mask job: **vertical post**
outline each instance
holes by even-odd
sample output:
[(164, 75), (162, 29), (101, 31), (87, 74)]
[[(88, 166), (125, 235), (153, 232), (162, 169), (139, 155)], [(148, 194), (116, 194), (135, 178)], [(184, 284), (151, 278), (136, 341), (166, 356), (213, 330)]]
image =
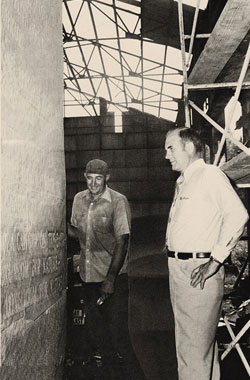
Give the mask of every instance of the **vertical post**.
[(188, 100), (187, 76), (187, 69), (185, 55), (185, 50), (184, 31), (183, 10), (182, 4), (182, 0), (178, 0), (178, 10), (179, 24), (180, 42), (182, 58), (183, 76), (183, 89), (184, 105), (185, 113), (186, 127), (190, 128), (190, 118)]
[[(144, 54), (143, 49), (143, 41), (144, 37), (142, 31), (141, 34), (140, 46), (141, 54), (141, 58), (140, 56), (141, 62), (141, 89), (142, 103), (142, 107), (141, 109), (143, 113), (144, 111), (144, 65), (143, 58)], [(144, 19), (143, 14), (144, 16), (144, 3), (142, 0), (141, 5), (141, 31), (145, 30), (144, 29), (143, 21)]]
[(197, 0), (197, 4), (196, 7), (195, 12), (192, 29), (191, 36), (187, 61), (187, 70), (189, 69), (191, 62), (191, 55), (192, 53), (194, 40), (197, 23), (199, 11), (200, 5), (200, 1), (202, 0)]
[(140, 43), (141, 47), (141, 85), (142, 107), (142, 112), (144, 112), (144, 77), (143, 73), (144, 69), (143, 60), (143, 38), (141, 38), (141, 45)]

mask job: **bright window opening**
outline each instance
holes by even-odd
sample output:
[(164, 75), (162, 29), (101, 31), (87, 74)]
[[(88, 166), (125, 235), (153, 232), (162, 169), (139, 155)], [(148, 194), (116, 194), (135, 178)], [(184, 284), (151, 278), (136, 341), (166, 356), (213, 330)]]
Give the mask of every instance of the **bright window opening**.
[(240, 141), (242, 140), (242, 128), (240, 129), (236, 129), (236, 123), (242, 115), (242, 110), (241, 105), (237, 100), (237, 103), (234, 112), (233, 111), (234, 98), (232, 97), (225, 108), (224, 112), (225, 114), (225, 125), (228, 129), (229, 126), (229, 130), (234, 138)]
[[(193, 6), (191, 7), (196, 7), (197, 5), (197, 0), (182, 0), (182, 3), (186, 5)], [(206, 9), (208, 1), (209, 0), (201, 0), (200, 2), (199, 9), (203, 9), (202, 10)], [(179, 1), (177, 0), (173, 0), (177, 2)]]

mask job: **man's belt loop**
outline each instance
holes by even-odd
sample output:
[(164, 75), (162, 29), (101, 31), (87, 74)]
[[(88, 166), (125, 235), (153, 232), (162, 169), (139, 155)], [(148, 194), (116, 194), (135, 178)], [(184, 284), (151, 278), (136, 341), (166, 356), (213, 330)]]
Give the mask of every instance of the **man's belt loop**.
[(168, 257), (174, 257), (182, 260), (191, 259), (208, 258), (211, 256), (211, 252), (179, 252), (169, 251), (168, 249), (167, 253)]

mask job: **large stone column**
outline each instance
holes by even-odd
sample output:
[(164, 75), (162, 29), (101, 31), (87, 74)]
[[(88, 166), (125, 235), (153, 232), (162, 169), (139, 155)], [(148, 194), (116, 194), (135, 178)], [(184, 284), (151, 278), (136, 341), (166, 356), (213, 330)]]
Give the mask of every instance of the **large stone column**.
[(1, 310), (2, 323), (1, 344), (1, 379), (19, 379), (46, 380), (61, 379), (62, 367), (61, 363), (64, 353), (64, 335), (66, 272), (65, 229), (65, 177), (63, 119), (63, 69), (61, 0), (2, 0), (2, 121), (2, 181), (1, 204)]

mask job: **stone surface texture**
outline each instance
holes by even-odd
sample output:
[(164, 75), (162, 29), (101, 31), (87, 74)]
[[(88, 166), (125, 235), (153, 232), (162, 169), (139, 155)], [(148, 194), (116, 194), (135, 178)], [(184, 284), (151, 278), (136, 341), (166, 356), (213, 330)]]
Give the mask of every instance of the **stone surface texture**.
[(2, 88), (1, 92), (2, 112), (2, 155), (1, 228), (1, 359), (0, 378), (6, 380), (18, 379), (47, 380), (61, 379), (64, 350), (65, 322), (66, 265), (65, 204), (65, 173), (63, 115), (63, 69), (61, 0), (2, 0)]

